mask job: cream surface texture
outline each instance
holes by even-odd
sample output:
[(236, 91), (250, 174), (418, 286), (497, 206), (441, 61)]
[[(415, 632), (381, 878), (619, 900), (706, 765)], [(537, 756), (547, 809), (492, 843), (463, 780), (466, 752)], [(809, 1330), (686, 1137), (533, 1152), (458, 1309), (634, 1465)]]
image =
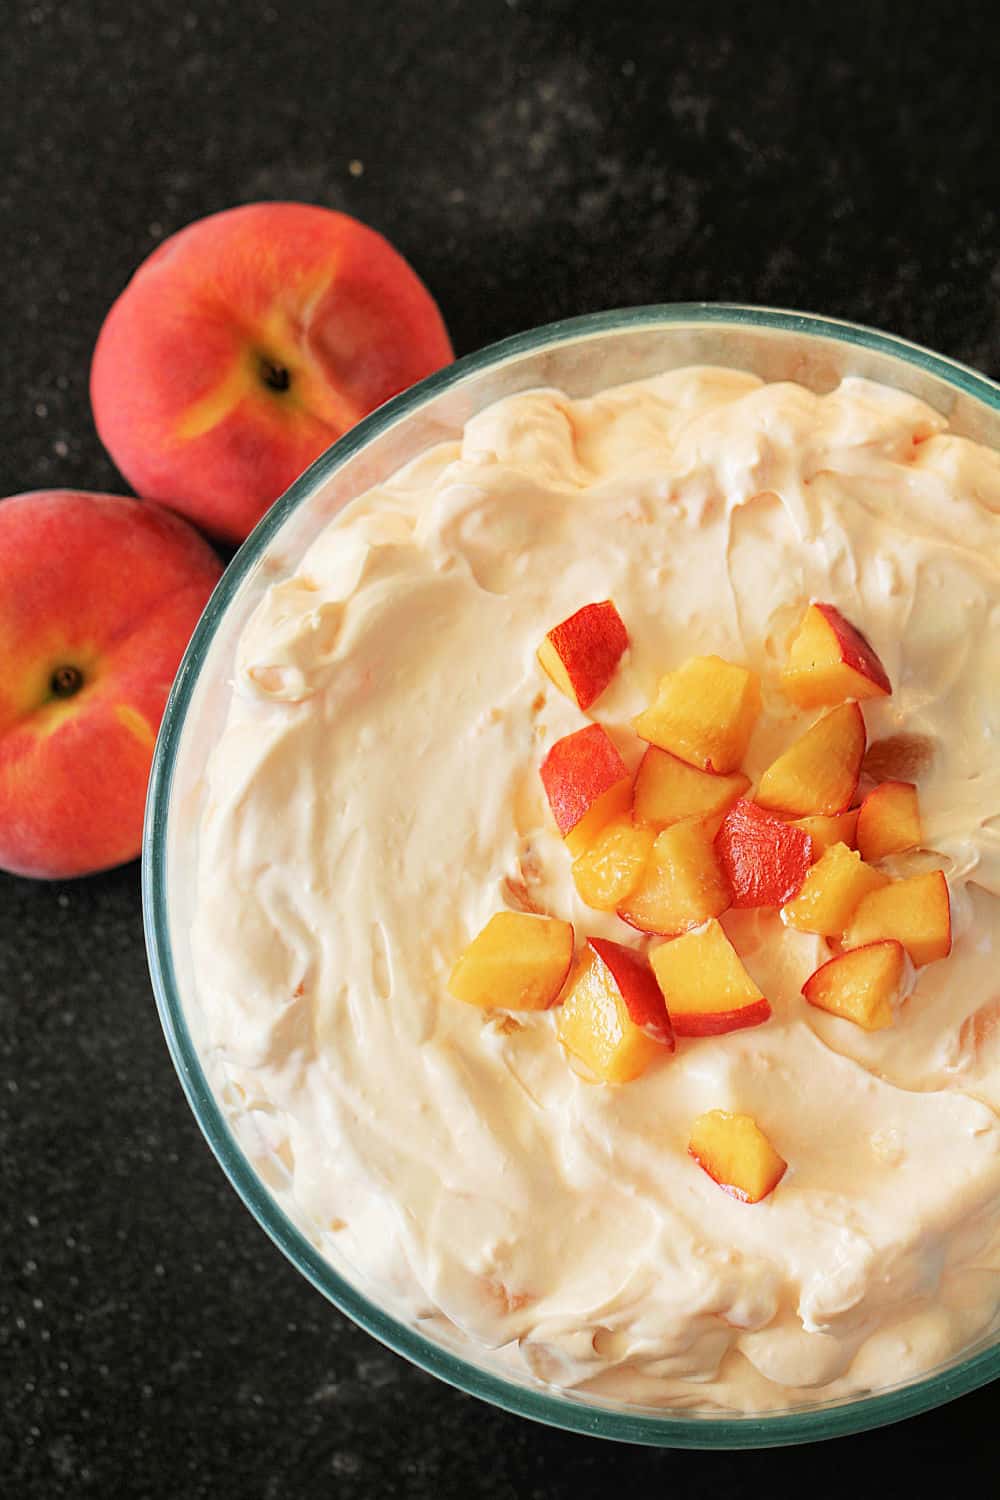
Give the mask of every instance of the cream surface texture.
[[(296, 1212), (332, 1260), (393, 1312), (506, 1372), (626, 1403), (765, 1410), (885, 1387), (944, 1361), (999, 1322), (1000, 1257), (1000, 456), (948, 433), (944, 418), (911, 396), (855, 378), (826, 395), (707, 366), (684, 369), (578, 401), (545, 389), (508, 397), (341, 513), (320, 535), (292, 576), (269, 589), (240, 638), (227, 725), (211, 756), (201, 825), (193, 948), (203, 1050), (225, 1077), (227, 1104), (283, 1172)], [(805, 1004), (799, 987), (830, 953), (822, 939), (786, 930), (773, 914), (730, 912), (722, 921), (775, 1012), (763, 1027), (688, 1041), (628, 1086), (599, 1086), (578, 1075), (557, 1042), (552, 1014), (510, 1016), (462, 1005), (444, 987), (453, 960), (496, 910), (527, 905), (573, 921), (577, 932), (645, 944), (616, 917), (583, 906), (543, 796), (537, 768), (552, 743), (588, 721), (542, 674), (534, 654), (546, 631), (588, 601), (615, 601), (632, 639), (615, 679), (588, 715), (608, 727), (633, 765), (642, 753), (629, 721), (653, 697), (658, 677), (692, 655), (715, 653), (760, 673), (765, 707), (744, 768), (754, 778), (817, 715), (793, 709), (778, 687), (788, 643), (810, 600), (832, 602), (873, 641), (895, 686), (892, 697), (863, 707), (880, 772), (918, 781), (927, 849), (887, 863), (894, 874), (942, 866), (952, 892), (954, 954), (920, 971), (890, 1030), (871, 1034)], [(751, 1113), (790, 1165), (777, 1190), (754, 1207), (731, 1199), (687, 1155), (690, 1121), (714, 1107)]]

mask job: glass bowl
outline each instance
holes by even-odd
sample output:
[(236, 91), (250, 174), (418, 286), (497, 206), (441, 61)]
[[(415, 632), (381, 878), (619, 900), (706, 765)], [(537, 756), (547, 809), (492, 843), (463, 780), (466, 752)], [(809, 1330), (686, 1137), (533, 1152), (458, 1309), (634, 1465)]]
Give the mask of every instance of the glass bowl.
[(813, 1441), (882, 1425), (931, 1408), (1000, 1376), (1000, 1343), (996, 1335), (914, 1381), (847, 1399), (759, 1413), (638, 1407), (555, 1390), (437, 1333), (432, 1338), (365, 1293), (358, 1274), (335, 1268), (295, 1212), (281, 1165), (226, 1107), (224, 1079), (200, 1052), (189, 939), (196, 840), (206, 758), (222, 727), (236, 639), (266, 587), (289, 574), (320, 530), (348, 500), (380, 482), (430, 444), (455, 437), (470, 417), (504, 395), (543, 385), (558, 386), (574, 397), (693, 362), (747, 368), (767, 379), (792, 379), (822, 393), (847, 374), (864, 375), (916, 394), (946, 415), (953, 430), (1000, 449), (1000, 387), (964, 366), (894, 337), (848, 323), (790, 312), (729, 305), (681, 304), (630, 309), (568, 320), (515, 336), (456, 362), (380, 408), (321, 456), (268, 512), (231, 563), (205, 610), (180, 667), (159, 733), (149, 789), (143, 856), (144, 919), (153, 985), (170, 1053), (197, 1121), (234, 1187), (267, 1233), (310, 1282), (367, 1331), (423, 1369), (499, 1407), (558, 1427), (608, 1438), (667, 1447), (745, 1448)]

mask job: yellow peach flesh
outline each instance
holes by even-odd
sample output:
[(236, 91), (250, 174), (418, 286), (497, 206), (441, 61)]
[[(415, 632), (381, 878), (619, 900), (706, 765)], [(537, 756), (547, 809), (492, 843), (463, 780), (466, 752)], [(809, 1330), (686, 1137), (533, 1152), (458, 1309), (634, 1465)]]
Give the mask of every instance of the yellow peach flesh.
[(585, 948), (563, 1002), (556, 1011), (556, 1030), (562, 1045), (596, 1078), (606, 1083), (621, 1084), (637, 1078), (656, 1058), (665, 1055), (665, 1047), (631, 1020), (627, 1006), (609, 970), (592, 949)]
[(784, 1175), (787, 1165), (751, 1116), (720, 1110), (712, 1110), (698, 1117), (692, 1124), (688, 1147), (689, 1152), (710, 1177), (733, 1196), (745, 1203), (758, 1203), (771, 1192)]
[(587, 905), (599, 910), (615, 910), (629, 895), (639, 881), (652, 849), (656, 835), (653, 829), (637, 825), (627, 816), (615, 818), (600, 831), (593, 842), (574, 862), (572, 869), (574, 881), (581, 898)]
[(549, 917), (508, 911), (495, 914), (459, 957), (451, 971), (447, 988), (454, 997), (474, 1006), (512, 1010), (545, 1010), (557, 998), (572, 963), (574, 936), (571, 924)]
[(787, 925), (800, 931), (829, 936), (840, 935), (865, 896), (887, 884), (888, 877), (864, 863), (859, 854), (841, 843), (832, 845), (811, 868), (796, 896), (782, 907), (782, 919)]
[(726, 775), (736, 770), (742, 761), (761, 706), (760, 687), (756, 674), (714, 656), (688, 659), (679, 669), (661, 678), (655, 701), (633, 721), (638, 736), (700, 769)]

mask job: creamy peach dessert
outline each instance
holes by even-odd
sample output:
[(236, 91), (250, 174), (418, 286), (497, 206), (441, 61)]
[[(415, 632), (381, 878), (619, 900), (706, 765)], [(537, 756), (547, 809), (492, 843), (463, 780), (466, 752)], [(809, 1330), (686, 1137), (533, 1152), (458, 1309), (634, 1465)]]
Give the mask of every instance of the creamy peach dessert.
[(200, 832), (193, 948), (200, 1035), (237, 1128), (317, 1244), (368, 1295), (474, 1359), (590, 1397), (656, 1405), (764, 1410), (878, 1389), (929, 1370), (1000, 1326), (1000, 779), (1000, 456), (949, 432), (944, 418), (914, 397), (854, 377), (825, 396), (735, 370), (699, 366), (577, 400), (551, 389), (510, 396), (344, 510), (259, 605), (239, 640), (227, 724), (211, 755)]

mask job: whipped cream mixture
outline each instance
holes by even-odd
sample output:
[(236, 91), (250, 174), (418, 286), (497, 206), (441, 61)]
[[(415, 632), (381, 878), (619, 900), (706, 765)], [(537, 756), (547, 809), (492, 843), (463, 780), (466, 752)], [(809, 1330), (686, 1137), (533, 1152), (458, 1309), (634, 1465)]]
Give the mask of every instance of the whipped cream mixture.
[[(546, 389), (508, 397), (336, 517), (287, 581), (272, 586), (241, 637), (228, 725), (213, 753), (201, 830), (194, 954), (205, 1049), (224, 1066), (232, 1111), (253, 1124), (319, 1245), (371, 1295), (471, 1354), (556, 1385), (639, 1403), (764, 1409), (886, 1386), (932, 1368), (996, 1324), (1000, 1297), (1000, 456), (949, 433), (943, 417), (913, 397), (855, 378), (825, 396), (724, 368), (688, 368), (580, 401)], [(536, 665), (544, 633), (588, 601), (615, 601), (633, 642), (612, 684), (591, 710), (635, 764), (642, 750), (629, 721), (652, 698), (659, 676), (695, 654), (717, 653), (761, 674), (765, 706), (745, 767), (754, 778), (816, 715), (795, 710), (777, 685), (788, 642), (811, 599), (832, 602), (873, 641), (895, 686), (892, 698), (863, 705), (876, 773), (918, 781), (928, 849), (890, 862), (893, 874), (943, 866), (953, 901), (954, 955), (921, 971), (891, 1030), (869, 1033), (806, 1004), (799, 987), (830, 953), (822, 939), (786, 930), (772, 913), (730, 912), (722, 921), (775, 1013), (761, 1028), (688, 1041), (625, 1087), (596, 1086), (577, 1075), (557, 1041), (552, 1015), (481, 1013), (445, 993), (451, 963), (494, 912), (507, 905), (572, 919), (577, 932), (645, 943), (615, 917), (581, 904), (537, 774), (551, 743), (587, 722)], [(790, 1166), (777, 1190), (755, 1207), (735, 1202), (696, 1166), (685, 1150), (692, 1118), (714, 1107), (751, 1113)]]

